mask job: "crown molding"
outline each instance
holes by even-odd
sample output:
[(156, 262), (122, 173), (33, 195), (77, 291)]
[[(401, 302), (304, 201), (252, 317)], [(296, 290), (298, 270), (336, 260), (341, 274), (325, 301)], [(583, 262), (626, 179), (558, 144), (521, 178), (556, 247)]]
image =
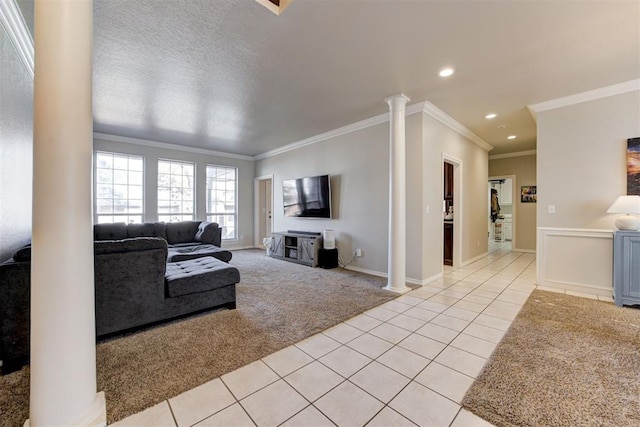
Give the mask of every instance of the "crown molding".
[(429, 115), (440, 122), (461, 135), (470, 140), (485, 150), (489, 151), (495, 148), (478, 136), (452, 117), (426, 100), (423, 104), (423, 112)]
[(204, 149), (180, 145), (135, 138), (114, 135), (94, 132), (93, 137), (100, 140), (125, 143), (151, 147), (156, 148), (173, 150), (192, 153), (209, 155), (240, 160), (254, 161), (254, 158), (250, 156), (236, 154)]
[(33, 39), (24, 20), (24, 18), (15, 0), (0, 0), (0, 21), (23, 64), (24, 64), (32, 80), (34, 79), (34, 44)]
[(640, 90), (640, 79), (637, 79), (605, 87), (568, 96), (547, 101), (535, 104), (529, 105), (528, 108), (533, 117), (537, 120), (537, 113), (581, 103), (630, 92)]
[[(390, 113), (384, 113), (379, 115), (350, 124), (336, 129), (301, 140), (255, 156), (253, 160), (259, 160), (271, 157), (309, 145), (373, 126), (389, 122), (390, 118)], [(406, 107), (405, 112), (405, 116), (410, 116), (419, 113), (424, 112), (425, 102), (414, 104)], [(451, 118), (452, 121), (465, 129), (463, 126)], [(491, 149), (494, 147), (484, 143)], [(432, 108), (440, 111), (434, 105)], [(448, 123), (444, 124), (450, 127)], [(451, 128), (456, 131), (459, 130)]]
[(526, 150), (528, 151), (524, 151), (509, 153), (502, 154), (492, 155), (489, 156), (489, 160), (494, 160), (510, 158), (526, 156), (532, 155), (536, 155), (537, 151), (538, 150)]
[(323, 133), (292, 143), (258, 155), (254, 156), (253, 160), (259, 160), (275, 156), (290, 151), (294, 150), (326, 140), (347, 134), (356, 131), (380, 124), (384, 123), (389, 121), (389, 113), (385, 113), (360, 121)]

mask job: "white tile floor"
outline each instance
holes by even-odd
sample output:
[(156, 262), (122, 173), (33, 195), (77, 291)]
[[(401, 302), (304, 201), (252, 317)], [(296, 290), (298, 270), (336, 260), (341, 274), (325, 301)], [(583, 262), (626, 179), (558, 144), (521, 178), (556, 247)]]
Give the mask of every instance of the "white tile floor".
[(138, 426), (335, 426), (437, 426), (467, 427), (492, 425), (461, 408), (459, 403), (535, 286), (535, 258), (533, 254), (517, 253), (495, 246), (489, 256), (458, 270), (445, 266), (444, 277), (377, 307), (321, 333), (116, 423), (117, 427)]

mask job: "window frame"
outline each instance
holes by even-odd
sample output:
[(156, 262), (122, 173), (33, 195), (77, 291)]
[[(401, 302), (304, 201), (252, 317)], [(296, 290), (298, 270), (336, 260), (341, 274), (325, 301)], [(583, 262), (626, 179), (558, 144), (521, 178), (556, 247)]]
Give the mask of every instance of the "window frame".
[[(156, 194), (156, 212), (158, 221), (172, 222), (187, 221), (193, 221), (196, 217), (197, 184), (197, 163), (193, 161), (172, 159), (162, 158), (157, 158), (157, 167), (156, 179), (157, 183)], [(160, 207), (161, 201), (167, 201), (171, 202), (171, 199), (168, 200), (160, 199), (160, 188), (168, 188), (170, 192), (172, 188), (180, 188), (184, 190), (187, 187), (165, 187), (160, 185), (160, 162), (168, 162), (170, 170), (173, 163), (174, 164), (188, 165), (193, 166), (192, 185), (191, 189), (192, 191), (192, 213), (182, 211), (178, 212), (160, 212)], [(173, 219), (166, 220), (165, 217), (173, 217), (171, 216), (180, 217), (180, 219), (173, 220)], [(184, 206), (185, 199), (180, 200), (182, 206)], [(179, 175), (184, 178), (184, 174)], [(169, 175), (175, 175), (170, 172)]]
[[(225, 165), (213, 164), (205, 164), (205, 216), (209, 222), (212, 216), (229, 216), (233, 218), (234, 228), (232, 237), (225, 238), (224, 229), (222, 240), (229, 241), (237, 241), (239, 233), (238, 232), (238, 180), (239, 172), (238, 167)], [(234, 209), (233, 213), (221, 212), (210, 212), (209, 209), (210, 205), (209, 200), (210, 189), (209, 188), (209, 168), (213, 168), (227, 170), (233, 170), (234, 174)], [(220, 224), (219, 224), (222, 229), (226, 227)], [(229, 181), (226, 179), (225, 183)]]
[[(138, 223), (130, 220), (130, 217), (139, 217), (142, 224), (145, 220), (146, 204), (145, 192), (146, 184), (146, 160), (145, 156), (134, 154), (115, 152), (104, 150), (95, 150), (93, 159), (94, 163), (93, 168), (94, 179), (93, 188), (93, 220), (95, 224), (105, 223), (99, 219), (106, 217), (112, 217), (111, 223), (121, 222), (130, 223)], [(142, 176), (140, 188), (141, 192), (141, 199), (131, 199), (128, 197), (129, 187), (127, 190), (127, 198), (125, 200), (128, 207), (130, 200), (139, 200), (141, 203), (141, 212), (130, 213), (127, 206), (127, 212), (123, 213), (116, 213), (113, 207), (111, 213), (98, 213), (99, 199), (108, 199), (100, 196), (98, 189), (99, 185), (111, 185), (113, 190), (113, 185), (123, 185), (121, 184), (116, 184), (113, 175), (115, 170), (113, 160), (116, 156), (127, 158), (127, 187), (134, 186), (139, 187), (135, 184), (129, 184), (129, 172), (140, 172)], [(98, 155), (108, 155), (112, 157), (112, 164), (110, 169), (106, 168), (100, 168), (98, 162)], [(106, 184), (99, 181), (99, 169), (107, 170), (111, 170), (112, 174), (112, 182)], [(142, 164), (142, 170), (138, 171), (129, 169), (129, 162), (131, 159), (140, 160)], [(115, 199), (112, 189), (112, 194), (111, 199), (114, 206)], [(122, 217), (123, 221), (117, 219)]]

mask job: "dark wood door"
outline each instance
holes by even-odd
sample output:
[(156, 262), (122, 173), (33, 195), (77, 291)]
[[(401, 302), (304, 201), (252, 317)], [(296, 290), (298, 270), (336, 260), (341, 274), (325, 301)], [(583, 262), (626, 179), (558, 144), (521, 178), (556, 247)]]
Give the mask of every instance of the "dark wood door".
[(444, 238), (443, 251), (444, 257), (443, 261), (444, 265), (453, 265), (453, 223), (444, 223)]
[(454, 167), (452, 164), (444, 162), (444, 196), (445, 200), (453, 200), (454, 184), (453, 180), (454, 172)]

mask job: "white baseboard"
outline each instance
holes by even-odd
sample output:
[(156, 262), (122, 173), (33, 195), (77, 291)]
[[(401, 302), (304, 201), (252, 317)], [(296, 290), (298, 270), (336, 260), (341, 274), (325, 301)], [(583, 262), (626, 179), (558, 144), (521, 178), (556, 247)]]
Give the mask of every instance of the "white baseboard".
[(380, 277), (387, 278), (387, 273), (377, 271), (353, 266), (345, 266), (344, 268), (348, 270), (350, 270), (367, 274)]
[(467, 260), (462, 263), (462, 267), (464, 267), (477, 261), (487, 256), (488, 256), (488, 252), (486, 252), (484, 253), (479, 255), (471, 259)]
[(437, 280), (443, 277), (444, 275), (444, 273), (442, 271), (438, 273), (422, 280), (420, 284), (422, 286), (424, 286)]
[(526, 249), (525, 249), (516, 248), (512, 250), (515, 252), (526, 253), (536, 254), (537, 252), (536, 250)]
[[(440, 278), (443, 277), (443, 273), (441, 272), (429, 277), (421, 280), (413, 278), (408, 277), (405, 279), (406, 283), (421, 286), (423, 286)], [(387, 273), (353, 266), (346, 266), (345, 269), (359, 272), (379, 277), (387, 278), (388, 277)]]

